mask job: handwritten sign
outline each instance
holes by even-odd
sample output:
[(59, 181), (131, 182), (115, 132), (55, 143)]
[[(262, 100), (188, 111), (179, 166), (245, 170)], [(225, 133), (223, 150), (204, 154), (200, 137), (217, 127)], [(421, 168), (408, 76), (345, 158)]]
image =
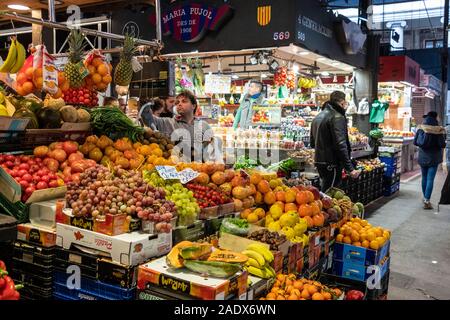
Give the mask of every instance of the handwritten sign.
[(205, 76), (205, 93), (216, 94), (227, 94), (231, 92), (231, 76), (225, 75), (218, 75), (208, 74), (206, 75)]
[(175, 167), (171, 166), (156, 166), (156, 170), (157, 170), (161, 178), (165, 179), (163, 180), (179, 179), (179, 175)]
[(178, 172), (180, 178), (180, 182), (183, 184), (185, 184), (198, 177), (199, 175), (199, 173), (198, 172), (191, 169), (192, 168), (188, 168)]

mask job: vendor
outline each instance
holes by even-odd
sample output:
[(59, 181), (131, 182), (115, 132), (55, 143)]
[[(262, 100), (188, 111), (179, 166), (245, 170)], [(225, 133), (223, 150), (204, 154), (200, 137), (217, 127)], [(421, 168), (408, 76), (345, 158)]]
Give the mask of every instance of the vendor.
[(222, 161), (221, 152), (221, 148), (219, 139), (214, 137), (214, 133), (208, 123), (202, 120), (196, 119), (194, 115), (198, 106), (196, 98), (190, 91), (183, 91), (175, 97), (175, 106), (177, 115), (171, 118), (162, 118), (149, 113), (150, 127), (155, 126), (157, 130), (168, 136), (174, 143), (185, 159), (198, 162), (211, 161)]
[(174, 115), (175, 97), (173, 96), (162, 96), (160, 98), (164, 105), (164, 108), (160, 115), (160, 117), (163, 117), (172, 118)]
[(238, 109), (235, 115), (233, 126), (234, 129), (238, 128), (244, 129), (248, 129), (251, 125), (252, 121), (253, 113), (252, 107), (256, 105), (261, 105), (265, 104), (264, 97), (262, 93), (263, 89), (263, 83), (254, 79), (249, 82), (249, 87), (247, 93), (242, 100)]

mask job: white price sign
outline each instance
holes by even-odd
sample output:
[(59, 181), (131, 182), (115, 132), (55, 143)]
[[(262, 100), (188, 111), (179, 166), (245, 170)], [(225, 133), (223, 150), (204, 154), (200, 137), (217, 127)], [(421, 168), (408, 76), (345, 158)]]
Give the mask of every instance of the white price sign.
[(231, 76), (225, 75), (218, 75), (208, 74), (206, 75), (205, 76), (205, 93), (210, 94), (229, 94), (231, 91)]
[(191, 169), (190, 167), (179, 172), (178, 173), (180, 179), (180, 183), (185, 184), (198, 177), (199, 175), (199, 173), (198, 172)]
[(179, 175), (175, 167), (171, 166), (156, 166), (156, 170), (157, 170), (161, 178), (162, 178), (165, 180), (176, 179), (180, 179)]

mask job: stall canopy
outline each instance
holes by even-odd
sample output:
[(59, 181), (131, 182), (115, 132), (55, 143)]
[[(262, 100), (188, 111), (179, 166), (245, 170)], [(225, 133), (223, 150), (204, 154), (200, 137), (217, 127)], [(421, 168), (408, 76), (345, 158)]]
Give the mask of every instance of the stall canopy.
[[(365, 68), (366, 64), (364, 45), (359, 51), (359, 45), (365, 43), (365, 37), (355, 25), (341, 22), (345, 17), (335, 15), (322, 6), (315, 0), (301, 1), (289, 0), (283, 1), (269, 0), (261, 1), (249, 0), (245, 1), (237, 0), (212, 0), (207, 2), (195, 1), (166, 1), (162, 3), (162, 17), (161, 15), (164, 48), (163, 53), (183, 53), (195, 51), (204, 52), (261, 48), (276, 48), (294, 44), (331, 59), (335, 59), (356, 67)], [(114, 12), (112, 18), (113, 22), (112, 31), (116, 33), (122, 33), (125, 25), (132, 24), (138, 27), (139, 36), (145, 39), (151, 38), (155, 31), (155, 17), (154, 8), (141, 13)], [(354, 54), (347, 54), (355, 49)]]

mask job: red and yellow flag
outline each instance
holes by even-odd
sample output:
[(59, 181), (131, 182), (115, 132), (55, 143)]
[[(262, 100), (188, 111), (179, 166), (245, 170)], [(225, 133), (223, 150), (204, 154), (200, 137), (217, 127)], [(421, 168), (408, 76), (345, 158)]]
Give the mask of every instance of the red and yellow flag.
[(267, 6), (262, 6), (257, 8), (257, 21), (259, 25), (264, 26), (268, 25), (270, 23), (271, 17), (271, 6), (269, 5)]

